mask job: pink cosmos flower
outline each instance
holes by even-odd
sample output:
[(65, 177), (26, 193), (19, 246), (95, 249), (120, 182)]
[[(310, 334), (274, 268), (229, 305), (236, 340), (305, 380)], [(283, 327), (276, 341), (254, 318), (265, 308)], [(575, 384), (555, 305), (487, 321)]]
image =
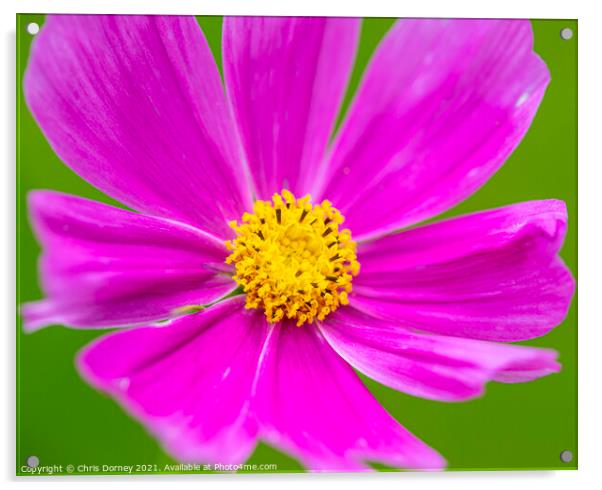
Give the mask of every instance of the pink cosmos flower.
[(504, 344), (542, 336), (565, 319), (574, 289), (574, 278), (558, 256), (568, 222), (564, 203), (554, 200), (532, 201), (416, 227), (408, 228), (444, 212), (473, 193), (500, 167), (527, 131), (550, 80), (546, 66), (533, 51), (530, 22), (505, 20), (403, 20), (396, 23), (377, 48), (342, 125), (333, 140), (329, 140), (354, 61), (360, 25), (357, 19), (225, 18), (223, 26), (223, 83), (199, 26), (193, 17), (91, 16), (50, 16), (33, 45), (24, 85), (27, 103), (57, 155), (83, 178), (136, 212), (49, 191), (30, 193), (31, 222), (44, 249), (39, 268), (46, 299), (23, 307), (26, 330), (57, 323), (79, 328), (129, 327), (101, 338), (83, 350), (76, 363), (87, 381), (112, 395), (179, 459), (230, 464), (244, 462), (260, 439), (289, 453), (313, 470), (364, 470), (368, 461), (415, 469), (441, 469), (445, 460), (396, 422), (365, 388), (353, 368), (383, 384), (412, 395), (449, 402), (480, 397), (487, 382), (525, 382), (560, 370), (555, 351)]

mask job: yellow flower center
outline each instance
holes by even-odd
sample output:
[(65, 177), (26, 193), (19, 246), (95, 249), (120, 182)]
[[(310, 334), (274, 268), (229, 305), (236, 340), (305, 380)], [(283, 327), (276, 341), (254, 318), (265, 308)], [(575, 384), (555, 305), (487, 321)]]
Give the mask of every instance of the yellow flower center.
[(246, 309), (263, 309), (268, 322), (275, 323), (285, 319), (295, 320), (297, 326), (323, 319), (342, 305), (349, 304), (348, 295), (352, 289), (352, 278), (358, 274), (360, 266), (356, 256), (356, 245), (349, 230), (339, 228), (345, 218), (326, 200), (318, 205), (311, 205), (310, 195), (297, 199), (286, 189), (279, 194), (275, 194), (271, 201), (255, 201), (253, 214), (244, 213), (240, 224), (235, 221), (229, 223), (238, 236), (225, 244), (231, 252), (225, 263), (236, 265), (234, 279), (243, 289), (246, 294)]

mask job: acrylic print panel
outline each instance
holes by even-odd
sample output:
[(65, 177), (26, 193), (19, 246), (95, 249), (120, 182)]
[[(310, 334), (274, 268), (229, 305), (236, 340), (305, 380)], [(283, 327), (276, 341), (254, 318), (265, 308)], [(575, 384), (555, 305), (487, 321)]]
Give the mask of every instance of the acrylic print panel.
[(52, 16), (18, 15), (18, 263), (17, 474), (91, 474), (404, 470), (573, 469), (577, 467), (576, 413), (577, 303), (575, 294), (577, 217), (576, 97), (577, 23), (571, 20), (497, 20)]

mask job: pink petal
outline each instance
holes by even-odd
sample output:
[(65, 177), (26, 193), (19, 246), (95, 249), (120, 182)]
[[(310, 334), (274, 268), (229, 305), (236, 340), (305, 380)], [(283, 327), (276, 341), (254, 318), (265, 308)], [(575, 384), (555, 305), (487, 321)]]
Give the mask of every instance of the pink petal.
[(316, 329), (268, 325), (262, 315), (242, 309), (244, 298), (239, 296), (219, 303), (199, 313), (174, 320), (168, 324), (124, 330), (104, 336), (84, 349), (78, 359), (78, 366), (84, 378), (98, 389), (108, 392), (149, 429), (177, 460), (231, 464), (242, 463), (252, 452), (258, 436), (297, 457), (312, 470), (365, 470), (365, 461), (380, 461), (390, 465), (421, 469), (441, 469), (445, 463), (439, 455), (400, 426), (373, 398), (350, 367), (331, 349)]
[(214, 60), (203, 35), (194, 17), (95, 15), (53, 15), (48, 17), (40, 33), (34, 41), (24, 82), (24, 90), (28, 105), (53, 148), (62, 160), (82, 177), (114, 198), (137, 210), (174, 219), (195, 225), (220, 236), (230, 236), (227, 219), (238, 219), (251, 202), (250, 193), (245, 182), (245, 167), (242, 149)]
[(364, 386), (348, 364), (337, 355), (314, 327), (298, 328), (291, 324), (273, 327), (266, 352), (257, 389), (258, 397), (257, 409), (263, 439), (277, 447), (297, 457), (308, 469), (328, 471), (367, 470), (366, 461), (376, 461), (398, 467), (434, 470), (444, 468), (445, 462), (440, 456), (397, 423), (379, 404)]
[(267, 333), (265, 322), (254, 322), (255, 317), (242, 309), (243, 299), (239, 297), (218, 304), (203, 312), (175, 320), (169, 325), (144, 327), (122, 331), (105, 336), (90, 345), (79, 355), (78, 366), (84, 378), (98, 388), (111, 394), (134, 416), (140, 420), (163, 444), (168, 452), (181, 461), (239, 464), (246, 460), (256, 445), (257, 425), (250, 414), (250, 400), (262, 346)]
[(483, 185), (503, 163), (524, 136), (536, 112), (549, 80), (549, 73), (544, 63), (533, 51), (532, 29), (529, 22), (520, 20), (474, 20), (415, 19), (398, 21), (377, 49), (328, 159), (323, 163), (321, 175), (326, 175), (328, 183), (317, 195), (332, 200), (347, 218), (346, 224), (358, 238), (372, 237), (422, 221), (439, 214), (465, 199)]
[(104, 327), (137, 324), (166, 318), (176, 314), (176, 309), (188, 305), (206, 304), (234, 289), (235, 284), (226, 272), (224, 261), (227, 253), (223, 242), (190, 226), (159, 218), (141, 215), (77, 197), (46, 191), (37, 191), (29, 194), (31, 220), (36, 234), (44, 249), (40, 264), (40, 275), (46, 299), (24, 306), (25, 327), (30, 330), (57, 323), (80, 327)]
[(322, 159), (353, 65), (359, 31), (359, 21), (355, 19), (330, 18), (228, 17), (224, 19), (223, 36), (224, 75), (228, 92), (231, 99), (256, 185), (258, 197), (264, 199), (286, 187), (299, 196), (304, 194), (315, 179), (316, 164)]
[(354, 282), (353, 304), (359, 309), (415, 329), (447, 335), (497, 341), (520, 341), (541, 336), (563, 321), (569, 308), (575, 285), (571, 272), (556, 255), (564, 239), (567, 219), (564, 202), (551, 200), (527, 202), (427, 225), (361, 245), (358, 251), (361, 272)]
[(561, 366), (556, 362), (557, 353), (551, 350), (501, 344), (461, 338), (416, 333), (398, 325), (371, 317), (352, 308), (343, 308), (328, 318), (321, 327), (323, 334), (335, 350), (354, 367), (366, 375), (390, 387), (419, 397), (443, 401), (461, 401), (483, 395), (485, 383), (494, 380), (512, 382), (529, 381), (559, 371)]

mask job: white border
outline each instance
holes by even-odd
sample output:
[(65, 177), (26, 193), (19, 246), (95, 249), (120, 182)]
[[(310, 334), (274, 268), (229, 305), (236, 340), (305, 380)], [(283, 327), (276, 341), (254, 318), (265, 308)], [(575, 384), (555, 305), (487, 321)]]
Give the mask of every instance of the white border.
[(107, 13), (297, 15), (424, 17), (485, 17), (578, 18), (579, 65), (579, 247), (579, 470), (550, 472), (473, 472), (433, 474), (404, 473), (400, 474), (245, 475), (136, 477), (128, 479), (117, 477), (72, 478), (60, 477), (30, 479), (21, 477), (17, 480), (26, 487), (42, 482), (62, 486), (67, 482), (105, 485), (109, 482), (119, 488), (127, 484), (155, 488), (176, 481), (180, 484), (197, 486), (240, 485), (255, 487), (301, 487), (309, 484), (324, 487), (336, 484), (357, 488), (373, 483), (390, 487), (410, 484), (414, 487), (455, 489), (524, 487), (553, 489), (586, 488), (601, 480), (600, 469), (602, 456), (602, 422), (601, 393), (602, 325), (601, 310), (602, 292), (595, 280), (602, 271), (601, 262), (602, 246), (601, 239), (602, 159), (601, 142), (602, 88), (601, 51), (602, 16), (595, 0), (534, 1), (524, 0), (470, 1), (421, 0), (417, 2), (398, 0), (212, 0), (197, 1), (189, 0), (146, 1), (138, 0), (100, 0), (85, 2), (81, 0), (2, 0), (0, 21), (3, 33), (1, 106), (5, 112), (0, 120), (0, 146), (4, 155), (1, 197), (3, 238), (0, 242), (4, 276), (0, 284), (1, 311), (8, 312), (2, 325), (4, 354), (1, 364), (5, 371), (1, 379), (2, 442), (0, 452), (3, 480), (15, 485), (14, 370), (14, 321), (15, 137), (15, 13), (39, 13), (60, 12)]

